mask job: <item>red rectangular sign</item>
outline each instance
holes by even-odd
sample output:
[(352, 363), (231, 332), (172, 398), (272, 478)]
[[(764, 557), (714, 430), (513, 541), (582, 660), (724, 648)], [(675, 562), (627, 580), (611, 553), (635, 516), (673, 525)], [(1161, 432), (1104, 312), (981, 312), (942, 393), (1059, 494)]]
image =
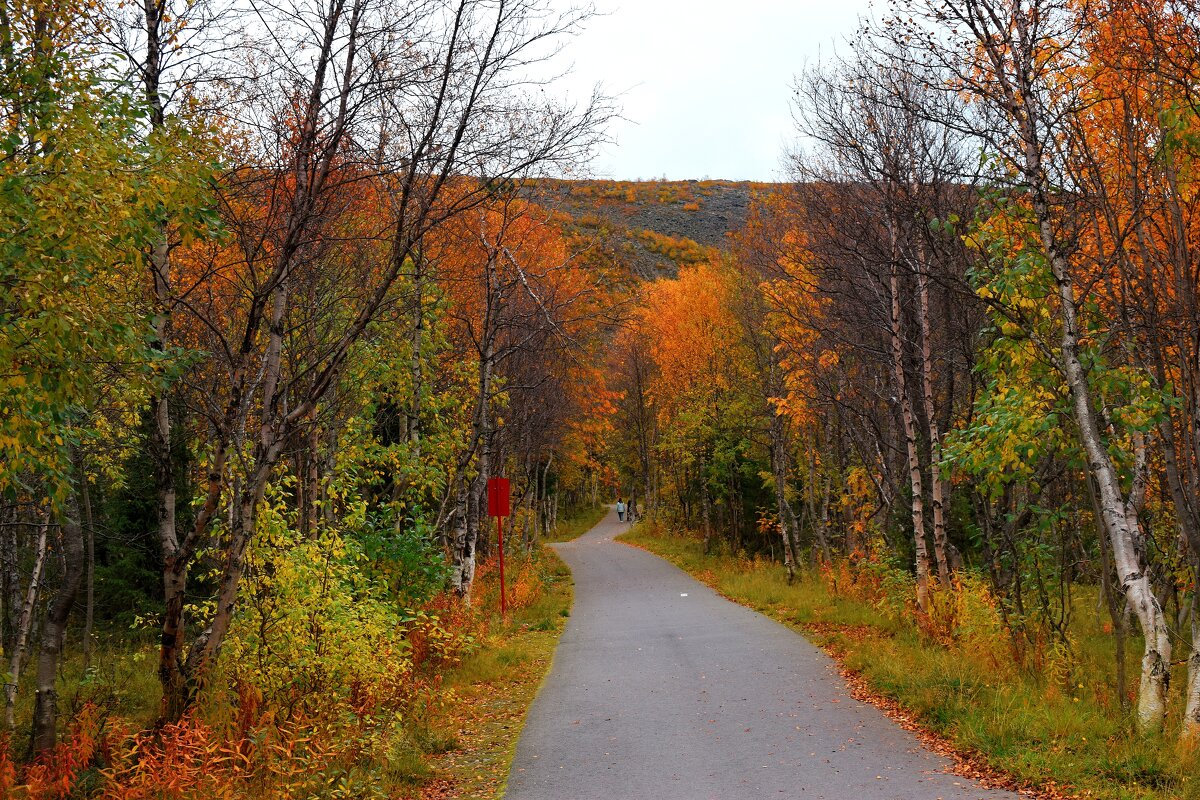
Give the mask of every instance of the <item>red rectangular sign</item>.
[(506, 478), (490, 478), (487, 483), (488, 507), (488, 516), (493, 517), (506, 517), (510, 515), (510, 481)]

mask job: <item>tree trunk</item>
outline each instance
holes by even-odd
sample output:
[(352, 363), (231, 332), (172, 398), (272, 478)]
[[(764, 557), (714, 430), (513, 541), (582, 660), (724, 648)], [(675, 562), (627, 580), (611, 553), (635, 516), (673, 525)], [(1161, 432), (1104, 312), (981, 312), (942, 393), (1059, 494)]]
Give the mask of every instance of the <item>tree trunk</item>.
[(95, 559), (95, 530), (88, 476), (81, 473), (80, 485), (86, 541), (86, 598), (85, 621), (83, 636), (83, 662), (85, 672), (90, 666), (94, 621), (95, 599), (94, 595)]
[(957, 9), (973, 25), (974, 41), (996, 80), (977, 89), (1011, 119), (1016, 129), (1019, 151), (1012, 154), (1028, 196), (1039, 242), (1055, 282), (1063, 322), (1059, 348), (1060, 366), (1071, 394), (1072, 410), (1086, 459), (1087, 472), (1095, 487), (1100, 527), (1109, 540), (1118, 580), (1143, 631), (1144, 643), (1137, 711), (1138, 726), (1145, 732), (1160, 729), (1164, 721), (1171, 649), (1165, 615), (1150, 585), (1146, 565), (1138, 549), (1139, 523), (1122, 491), (1118, 471), (1109, 455), (1089, 380), (1081, 355), (1078, 304), (1069, 260), (1056, 231), (1050, 204), (1052, 182), (1043, 159), (1045, 148), (1056, 132), (1047, 132), (1048, 121), (1039, 117), (1045, 99), (1040, 90), (1054, 91), (1038, 84), (1042, 70), (1038, 47), (1055, 47), (1038, 38), (1037, 21), (1024, 13), (1013, 11), (1009, 29), (995, 28), (996, 18), (977, 6), (964, 4)]
[[(257, 516), (272, 472), (301, 419), (316, 415), (316, 398), (310, 398), (310, 407), (304, 415), (299, 408), (291, 420), (284, 420), (281, 376), (283, 343), (291, 266), (284, 265), (271, 295), (270, 315), (267, 321), (268, 336), (262, 371), (262, 403), (256, 441), (244, 480), (235, 479), (230, 506), (229, 531), (213, 617), (208, 627), (195, 638), (183, 659), (183, 608), (187, 572), (195, 542), (207, 524), (220, 499), (223, 482), (224, 449), (219, 447), (208, 474), (209, 496), (186, 543), (181, 547), (171, 540), (164, 549), (164, 590), (167, 601), (160, 658), (160, 680), (163, 685), (161, 722), (177, 721), (191, 704), (217, 658), (233, 618), (248, 545), (256, 532)], [(230, 408), (239, 407), (235, 399)]]
[(486, 561), (490, 554), (490, 545), (487, 528), (485, 523), (486, 507), (486, 480), (483, 462), (485, 458), (482, 453), (477, 463), (477, 474), (471, 479), (468, 501), (468, 535), (474, 543), (477, 559), (482, 559)]
[(941, 441), (934, 396), (933, 381), (932, 336), (930, 322), (927, 254), (921, 245), (917, 276), (919, 330), (921, 342), (922, 400), (927, 421), (930, 452), (930, 486), (933, 523), (933, 541), (940, 582), (947, 587), (951, 585), (952, 571), (948, 558), (945, 519), (945, 484), (940, 474)]
[(185, 630), (184, 608), (187, 580), (187, 561), (179, 556), (169, 557), (164, 561), (163, 580), (165, 604), (160, 652), (159, 676), (163, 691), (160, 719), (165, 722), (177, 721), (182, 715), (188, 702), (185, 677), (183, 671), (183, 641)]
[(15, 507), (6, 507), (0, 526), (0, 601), (3, 605), (3, 613), (0, 622), (0, 648), (6, 655), (12, 652), (17, 636), (17, 630), (22, 604), (21, 580), (19, 575), (17, 534), (19, 526), (19, 518)]
[[(1200, 516), (1196, 511), (1196, 497), (1185, 485), (1179, 468), (1178, 451), (1171, 419), (1168, 415), (1160, 424), (1159, 428), (1167, 479), (1194, 581), (1200, 581)], [(1194, 589), (1191, 596), (1191, 651), (1188, 661), (1187, 684), (1185, 691), (1185, 706), (1180, 737), (1191, 740), (1200, 740), (1200, 622), (1198, 618), (1200, 591)], [(1160, 358), (1157, 364), (1159, 386), (1166, 386), (1165, 371)], [(1189, 427), (1185, 421), (1184, 428)]]
[(1044, 186), (1044, 177), (1035, 138), (1026, 134), (1027, 179), (1033, 190), (1035, 212), (1043, 245), (1056, 282), (1063, 319), (1060, 349), (1065, 377), (1071, 392), (1073, 412), (1087, 460), (1088, 470), (1097, 487), (1102, 526), (1109, 538), (1119, 580), (1139, 621), (1144, 637), (1144, 645), (1137, 711), (1138, 725), (1144, 731), (1160, 730), (1165, 716), (1171, 646), (1166, 618), (1152, 590), (1146, 568), (1138, 554), (1136, 516), (1131, 520), (1116, 469), (1105, 445), (1086, 372), (1080, 359), (1078, 310), (1069, 264), (1060, 251), (1054, 233)]
[(14, 711), (19, 681), (22, 671), (30, 633), (41, 585), (47, 551), (49, 520), (48, 510), (38, 528), (34, 565), (23, 601), (19, 605), (19, 617), (14, 632), (14, 637), (9, 652), (9, 681), (5, 686), (6, 702), (5, 715), (6, 725), (11, 732), (15, 727)]
[(456, 596), (469, 605), (475, 572), (475, 541), (471, 539), (468, 523), (468, 500), (470, 492), (469, 482), (464, 475), (457, 479), (459, 484), (456, 499), (456, 507), (453, 515), (454, 527), (452, 536), (453, 564), (451, 575), (451, 586)]
[(536, 507), (536, 500), (539, 490), (538, 482), (540, 469), (538, 463), (531, 463), (527, 457), (526, 468), (526, 477), (527, 489), (525, 499), (525, 523), (523, 531), (523, 547), (526, 553), (532, 552), (533, 546), (538, 537)]
[[(1127, 682), (1125, 663), (1125, 640), (1126, 636), (1125, 623), (1118, 596), (1112, 580), (1113, 567), (1110, 550), (1106, 535), (1099, 536), (1101, 555), (1101, 582), (1102, 594), (1114, 632), (1115, 679), (1119, 705), (1122, 711), (1128, 711)], [(1091, 493), (1095, 502), (1095, 491)]]
[(705, 555), (711, 553), (712, 541), (712, 532), (710, 500), (707, 476), (707, 454), (699, 465), (698, 478), (700, 486), (701, 514), (701, 522)]
[(175, 720), (192, 703), (198, 691), (203, 688), (209, 672), (218, 657), (226, 635), (233, 621), (240, 582), (245, 566), (245, 552), (253, 537), (257, 524), (257, 513), (262, 504), (268, 482), (278, 457), (279, 441), (275, 441), (264, 451), (256, 452), (254, 473), (248, 478), (244, 487), (234, 495), (233, 512), (213, 617), (209, 625), (192, 643), (183, 666), (181, 681), (175, 688), (178, 694), (170, 698), (164, 697), (164, 706), (176, 711)]
[(460, 536), (456, 529), (454, 560), (454, 587), (456, 595), (469, 605), (471, 601), (471, 589), (473, 585), (482, 514), (486, 512), (484, 493), (489, 470), (490, 440), (488, 429), (490, 421), (490, 396), (492, 388), (493, 346), (489, 339), (480, 355), (471, 446), (472, 452), (478, 447), (479, 455), (476, 464), (476, 474), (468, 481), (464, 480), (465, 497), (459, 504), (460, 516), (456, 523), (464, 528)]
[(787, 487), (787, 470), (784, 438), (782, 429), (784, 424), (781, 415), (776, 413), (770, 425), (771, 441), (771, 458), (775, 484), (776, 506), (783, 558), (789, 585), (794, 581), (797, 557), (794, 536), (786, 497)]
[(414, 316), (411, 340), (410, 371), (412, 386), (407, 423), (407, 436), (409, 444), (409, 456), (414, 463), (419, 463), (421, 456), (421, 423), (423, 384), (422, 350), (424, 346), (424, 297), (425, 265), (422, 253), (418, 250), (413, 256), (414, 270), (413, 278), (414, 306)]
[[(184, 629), (183, 608), (187, 579), (187, 562), (191, 555), (181, 551), (176, 524), (176, 476), (171, 441), (171, 420), (167, 388), (160, 386), (152, 392), (148, 402), (151, 424), (148, 451), (153, 464), (157, 537), (163, 558), (164, 615), (161, 624), (159, 675), (163, 688), (164, 711), (169, 698), (177, 696), (177, 688), (182, 685), (181, 662)], [(165, 125), (165, 112), (160, 87), (163, 54), (162, 29), (162, 5), (152, 0), (144, 0), (143, 5), (146, 46), (145, 59), (141, 70), (146, 100), (151, 110), (150, 123), (154, 130)], [(159, 238), (151, 250), (148, 262), (150, 269), (149, 281), (155, 302), (153, 347), (160, 352), (166, 352), (171, 332), (171, 299), (170, 248), (166, 223), (160, 225)]]
[(555, 532), (555, 528), (552, 523), (550, 511), (550, 502), (548, 476), (554, 459), (554, 454), (551, 453), (543, 470), (541, 482), (542, 486), (542, 495), (541, 504), (544, 510), (543, 529), (546, 535), (550, 535)]
[(296, 477), (304, 488), (302, 493), (304, 501), (303, 507), (300, 511), (301, 517), (301, 534), (311, 541), (315, 541), (320, 533), (319, 499), (321, 491), (320, 484), (320, 462), (319, 455), (321, 430), (315, 411), (305, 436), (304, 474)]
[(917, 446), (917, 438), (913, 407), (909, 396), (904, 366), (903, 337), (900, 296), (899, 264), (893, 257), (890, 270), (891, 328), (891, 349), (893, 382), (899, 404), (905, 440), (912, 498), (912, 521), (914, 530), (915, 560), (917, 584), (917, 602), (922, 611), (929, 611), (929, 579), (931, 567), (927, 549), (924, 522), (923, 491), (922, 475)]
[[(1200, 740), (1200, 591), (1193, 589), (1191, 596), (1190, 632), (1192, 649), (1187, 664), (1187, 684), (1185, 692), (1185, 709), (1182, 724), (1181, 737), (1191, 741)], [(1200, 568), (1193, 567), (1193, 574), (1200, 574)]]
[[(85, 545), (76, 490), (68, 494), (63, 527), (64, 570), (59, 588), (52, 601), (44, 619), (37, 668), (36, 689), (30, 746), (32, 754), (42, 753), (54, 747), (57, 739), (58, 697), (56, 683), (66, 626), (84, 578)], [(83, 477), (77, 460), (75, 471), (81, 481)]]
[[(831, 479), (827, 474), (822, 481), (817, 465), (817, 450), (810, 447), (808, 468), (809, 502), (812, 512), (813, 533), (822, 556), (827, 564), (832, 564), (833, 558), (828, 534), (829, 528), (829, 510), (831, 494)], [(796, 531), (800, 527), (789, 504), (788, 510), (791, 514)], [(818, 496), (818, 483), (821, 488)]]

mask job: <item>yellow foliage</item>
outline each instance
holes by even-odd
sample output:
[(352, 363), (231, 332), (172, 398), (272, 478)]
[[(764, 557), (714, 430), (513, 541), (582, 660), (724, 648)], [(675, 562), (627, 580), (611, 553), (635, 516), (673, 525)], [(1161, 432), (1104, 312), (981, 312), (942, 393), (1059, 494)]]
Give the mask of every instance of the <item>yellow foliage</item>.
[(246, 598), (231, 628), (222, 662), (233, 684), (248, 684), (272, 707), (315, 712), (355, 693), (374, 693), (405, 684), (414, 668), (403, 622), (396, 610), (355, 566), (359, 556), (338, 533), (325, 529), (314, 539), (305, 539), (288, 527), (282, 503), (266, 505), (261, 513), (259, 532), (248, 553), (244, 581)]

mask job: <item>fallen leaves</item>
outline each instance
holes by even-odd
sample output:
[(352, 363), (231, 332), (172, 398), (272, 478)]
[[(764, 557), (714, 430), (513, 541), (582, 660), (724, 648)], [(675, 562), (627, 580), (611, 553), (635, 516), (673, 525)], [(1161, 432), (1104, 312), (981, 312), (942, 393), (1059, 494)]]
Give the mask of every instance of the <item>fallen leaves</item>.
[[(823, 638), (838, 635), (856, 642), (861, 642), (871, 638), (878, 638), (882, 633), (879, 628), (868, 625), (849, 625), (830, 622), (807, 622), (800, 627)], [(828, 649), (834, 649), (831, 644)]]

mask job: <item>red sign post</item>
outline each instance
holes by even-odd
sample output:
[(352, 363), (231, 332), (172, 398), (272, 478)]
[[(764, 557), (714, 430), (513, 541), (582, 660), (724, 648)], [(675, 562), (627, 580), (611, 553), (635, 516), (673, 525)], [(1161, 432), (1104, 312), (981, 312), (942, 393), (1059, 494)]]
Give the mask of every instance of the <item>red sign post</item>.
[(488, 515), (497, 519), (500, 586), (500, 605), (502, 615), (507, 615), (504, 566), (504, 552), (502, 526), (503, 518), (510, 515), (510, 484), (507, 478), (490, 478), (487, 483)]

